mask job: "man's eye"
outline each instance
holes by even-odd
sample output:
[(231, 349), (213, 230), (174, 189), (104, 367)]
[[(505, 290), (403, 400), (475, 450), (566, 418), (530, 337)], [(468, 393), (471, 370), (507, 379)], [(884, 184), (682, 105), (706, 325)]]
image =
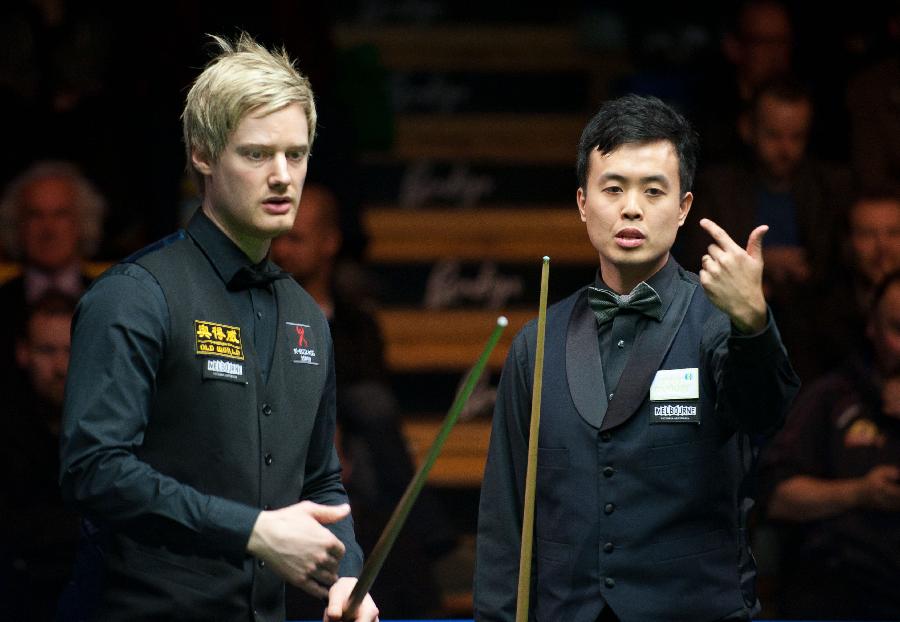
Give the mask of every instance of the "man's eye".
[(292, 151), (287, 153), (287, 157), (292, 160), (297, 161), (302, 161), (306, 156), (306, 151)]
[(608, 186), (603, 189), (603, 192), (612, 193), (621, 193), (622, 191), (621, 187), (615, 186)]
[(256, 161), (262, 160), (264, 156), (263, 152), (256, 150), (250, 150), (245, 152), (245, 157), (251, 160)]
[(651, 196), (662, 196), (665, 194), (663, 190), (658, 188), (648, 188), (646, 191), (647, 194)]

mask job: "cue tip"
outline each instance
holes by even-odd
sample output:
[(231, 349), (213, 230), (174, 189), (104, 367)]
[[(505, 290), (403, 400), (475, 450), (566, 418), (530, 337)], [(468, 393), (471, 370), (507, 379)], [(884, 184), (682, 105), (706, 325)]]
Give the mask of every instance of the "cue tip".
[(550, 261), (550, 257), (545, 255), (543, 258), (542, 257), (544, 263), (548, 263)]
[(508, 320), (505, 316), (501, 316), (497, 318), (497, 325), (501, 326), (502, 327), (506, 327), (508, 324)]

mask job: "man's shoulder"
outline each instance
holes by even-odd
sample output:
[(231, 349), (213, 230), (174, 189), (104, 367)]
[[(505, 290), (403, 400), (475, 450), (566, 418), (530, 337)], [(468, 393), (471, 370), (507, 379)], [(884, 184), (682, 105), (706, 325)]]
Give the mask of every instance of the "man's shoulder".
[(137, 264), (146, 265), (154, 260), (165, 259), (171, 254), (177, 252), (189, 238), (185, 230), (179, 228), (179, 230), (161, 239), (146, 246), (127, 257), (120, 262), (122, 264)]

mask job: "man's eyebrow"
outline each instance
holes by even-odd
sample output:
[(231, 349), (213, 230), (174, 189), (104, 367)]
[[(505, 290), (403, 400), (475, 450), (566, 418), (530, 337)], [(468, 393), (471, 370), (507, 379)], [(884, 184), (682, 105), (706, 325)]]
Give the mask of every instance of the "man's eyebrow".
[[(638, 181), (643, 185), (652, 183), (656, 183), (668, 188), (670, 184), (667, 176), (660, 174), (641, 177)], [(600, 179), (602, 181), (609, 181), (624, 182), (628, 181), (628, 178), (621, 174), (612, 172), (601, 174)]]

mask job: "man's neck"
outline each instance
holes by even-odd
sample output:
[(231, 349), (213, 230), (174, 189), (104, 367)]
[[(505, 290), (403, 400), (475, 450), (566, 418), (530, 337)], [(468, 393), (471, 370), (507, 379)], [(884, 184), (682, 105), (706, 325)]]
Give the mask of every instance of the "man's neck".
[(211, 209), (205, 201), (201, 208), (205, 215), (249, 258), (252, 263), (257, 264), (265, 258), (271, 245), (271, 239), (260, 239), (256, 238), (242, 237), (233, 232), (226, 227), (215, 210)]

